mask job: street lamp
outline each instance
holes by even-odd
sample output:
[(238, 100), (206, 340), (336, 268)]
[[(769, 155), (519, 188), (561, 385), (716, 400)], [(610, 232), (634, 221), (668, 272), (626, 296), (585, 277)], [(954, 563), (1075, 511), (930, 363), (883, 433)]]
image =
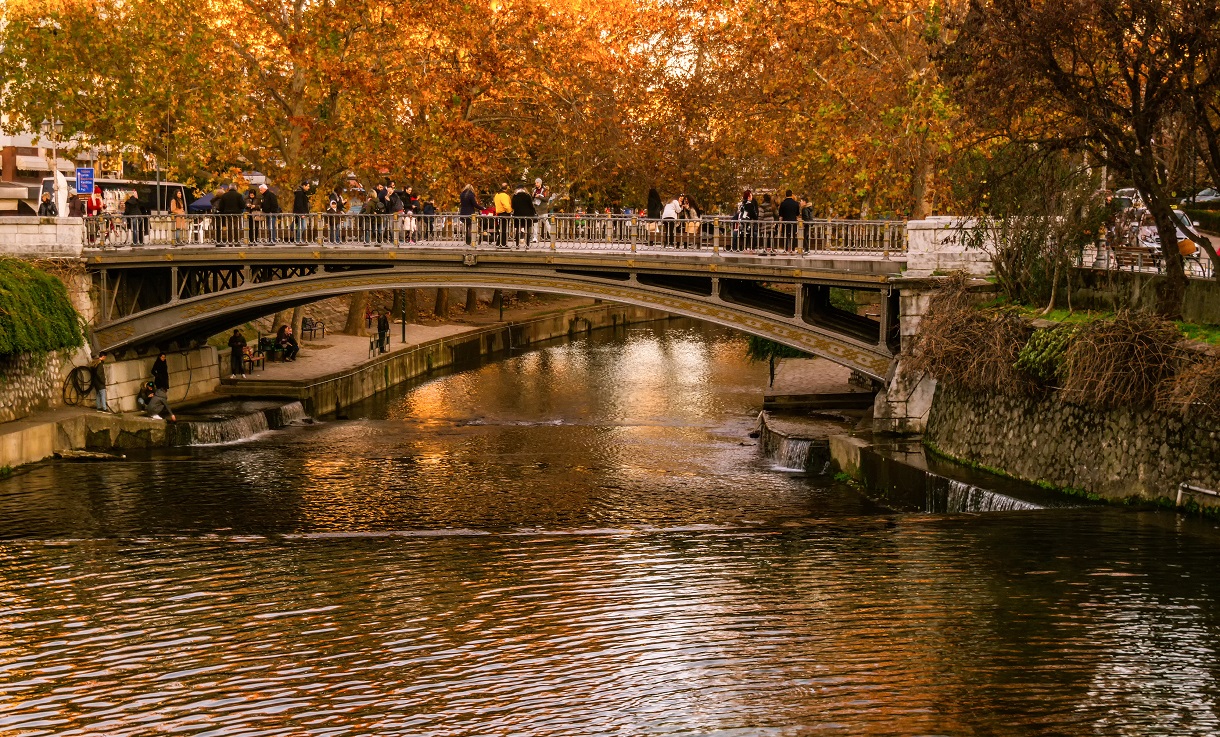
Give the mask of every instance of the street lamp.
[(44, 119), (40, 126), (43, 136), (51, 138), (53, 149), (53, 169), (52, 173), (53, 187), (53, 196), (56, 208), (58, 209), (60, 204), (58, 180), (59, 176), (57, 151), (58, 139), (63, 127), (62, 121)]

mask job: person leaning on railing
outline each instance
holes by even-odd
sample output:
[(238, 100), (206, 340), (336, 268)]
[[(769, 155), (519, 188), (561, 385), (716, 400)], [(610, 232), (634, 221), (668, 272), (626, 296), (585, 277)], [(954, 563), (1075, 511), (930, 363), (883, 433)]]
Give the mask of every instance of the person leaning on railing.
[(536, 214), (531, 194), (526, 189), (525, 184), (520, 184), (511, 198), (511, 202), (514, 222), (515, 246), (520, 248), (522, 240), (522, 232), (524, 232), (525, 247), (528, 248), (532, 227)]

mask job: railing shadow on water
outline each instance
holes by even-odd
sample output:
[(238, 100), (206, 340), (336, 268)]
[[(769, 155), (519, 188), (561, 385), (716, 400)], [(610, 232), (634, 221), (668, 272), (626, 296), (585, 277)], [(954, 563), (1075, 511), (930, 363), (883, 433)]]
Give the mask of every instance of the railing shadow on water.
[(907, 238), (905, 222), (885, 220), (745, 221), (714, 217), (657, 220), (630, 216), (583, 214), (551, 214), (535, 217), (441, 214), (434, 215), (290, 214), (251, 213), (132, 216), (104, 215), (85, 218), (86, 248), (117, 248), (236, 247), (281, 246), (395, 248), (430, 247), (497, 249), (632, 252), (669, 252), (801, 256), (823, 253), (879, 255), (883, 257), (906, 252)]

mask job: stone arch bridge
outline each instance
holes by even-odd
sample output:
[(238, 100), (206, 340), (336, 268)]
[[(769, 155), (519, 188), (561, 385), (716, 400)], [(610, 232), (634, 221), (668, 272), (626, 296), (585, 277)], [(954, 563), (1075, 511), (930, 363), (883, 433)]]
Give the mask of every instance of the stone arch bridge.
[[(890, 281), (906, 266), (904, 252), (802, 253), (775, 256), (736, 254), (724, 251), (670, 250), (655, 252), (566, 250), (555, 246), (518, 250), (440, 246), (280, 245), (216, 246), (204, 245), (84, 248), (82, 255), (94, 287), (96, 314), (93, 337), (95, 348), (109, 351), (186, 345), (273, 311), (355, 291), (406, 288), (497, 288), (566, 294), (637, 305), (725, 325), (821, 356), (882, 381), (898, 348), (898, 289)], [(830, 295), (832, 288), (864, 293), (877, 314), (867, 318), (835, 307)]]

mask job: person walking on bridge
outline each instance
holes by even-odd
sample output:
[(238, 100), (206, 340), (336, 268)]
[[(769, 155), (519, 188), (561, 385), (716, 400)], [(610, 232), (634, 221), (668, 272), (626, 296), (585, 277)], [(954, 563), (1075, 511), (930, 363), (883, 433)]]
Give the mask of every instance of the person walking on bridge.
[(242, 227), (241, 222), (245, 209), (245, 200), (238, 190), (236, 184), (229, 184), (220, 199), (218, 211), (221, 216), (223, 229), (222, 244), (237, 245), (241, 240)]
[(508, 192), (508, 183), (501, 183), (499, 192), (494, 196), (493, 201), (495, 211), (497, 235), (497, 247), (502, 248), (507, 248), (507, 237), (512, 215), (512, 200)]
[(785, 194), (785, 198), (780, 204), (778, 211), (779, 218), (782, 222), (781, 228), (782, 250), (789, 253), (796, 251), (796, 234), (797, 222), (800, 217), (800, 204), (793, 196), (792, 190), (788, 189)]
[(550, 239), (547, 217), (550, 206), (550, 191), (543, 183), (542, 178), (535, 178), (534, 187), (531, 194), (533, 204), (537, 218), (537, 222), (535, 230), (534, 241), (538, 243), (540, 239)]
[(466, 243), (469, 247), (472, 243), (472, 238), (475, 232), (477, 223), (477, 217), (482, 208), (478, 201), (477, 196), (472, 185), (468, 183), (464, 185), (460, 195), (459, 214), (464, 226)]
[(295, 222), (295, 237), (297, 242), (303, 242), (307, 234), (308, 218), (310, 211), (310, 181), (303, 181), (299, 188), (293, 192), (293, 211)]
[(734, 241), (733, 250), (741, 251), (752, 246), (754, 238), (754, 223), (759, 219), (758, 205), (754, 202), (752, 190), (746, 189), (743, 193), (743, 199), (737, 208), (736, 218), (737, 222), (734, 229)]
[(133, 245), (143, 245), (145, 229), (147, 224), (143, 207), (135, 191), (132, 191), (124, 203), (124, 216), (126, 217)]
[(274, 244), (278, 239), (278, 217), (282, 210), (276, 193), (265, 183), (260, 185), (259, 190), (261, 195), (260, 200), (260, 208), (266, 219), (266, 224), (269, 241)]
[(532, 227), (537, 215), (531, 195), (522, 183), (517, 189), (511, 199), (511, 203), (514, 219), (515, 242), (517, 247), (521, 247), (523, 230), (525, 236), (524, 241), (526, 250), (528, 248)]

